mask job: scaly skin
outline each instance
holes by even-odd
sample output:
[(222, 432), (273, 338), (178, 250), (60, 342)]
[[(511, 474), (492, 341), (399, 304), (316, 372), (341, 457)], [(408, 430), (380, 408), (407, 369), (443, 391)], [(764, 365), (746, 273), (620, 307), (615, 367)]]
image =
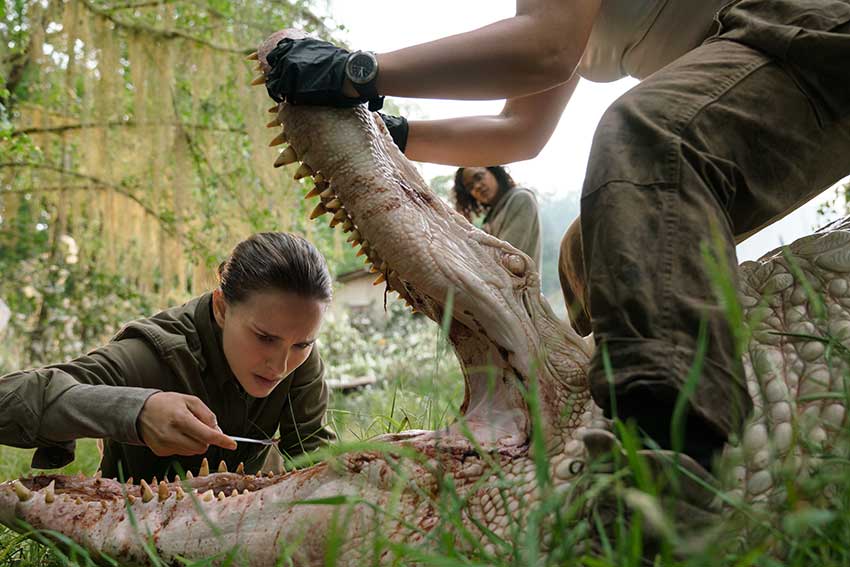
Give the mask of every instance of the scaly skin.
[[(479, 231), (432, 194), (416, 170), (395, 147), (379, 118), (363, 109), (332, 109), (282, 105), (272, 126), (282, 124), (290, 147), (280, 154), (276, 166), (302, 161), (297, 177), (315, 174), (318, 217), (329, 212), (395, 292), (435, 321), (441, 321), (451, 289), (453, 306), (450, 337), (465, 372), (466, 392), (459, 423), (441, 432), (413, 431), (380, 438), (386, 450), (348, 453), (310, 468), (267, 479), (222, 472), (159, 486), (146, 499), (140, 486), (123, 487), (109, 479), (39, 477), (0, 484), (0, 523), (17, 528), (16, 520), (60, 532), (95, 553), (103, 553), (130, 565), (149, 565), (141, 534), (150, 534), (151, 547), (165, 562), (236, 552), (239, 565), (271, 565), (285, 546), (298, 566), (322, 563), (329, 541), (339, 536), (339, 564), (356, 565), (389, 558), (372, 556), (371, 537), (423, 546), (439, 525), (447, 493), (463, 499), (463, 527), (448, 526), (463, 548), (495, 552), (494, 535), (509, 540), (511, 525), (525, 526), (529, 510), (540, 500), (531, 448), (531, 414), (523, 392), (535, 387), (539, 398), (541, 432), (554, 493), (568, 493), (582, 471), (586, 450), (579, 438), (584, 428), (607, 426), (589, 394), (585, 371), (593, 346), (554, 316), (540, 293), (539, 278), (531, 259), (508, 244)], [(782, 462), (799, 476), (818, 466), (810, 452), (832, 443), (846, 419), (846, 407), (836, 399), (801, 400), (802, 395), (843, 391), (844, 362), (828, 355), (823, 342), (811, 337), (830, 335), (843, 346), (850, 342), (850, 227), (850, 223), (793, 243), (794, 263), (826, 300), (824, 321), (817, 323), (809, 298), (787, 260), (775, 254), (741, 266), (741, 298), (745, 317), (756, 323), (745, 361), (748, 384), (756, 409), (739, 446), (727, 447), (727, 458), (734, 473), (729, 493), (755, 503), (783, 499), (773, 482), (772, 464)], [(350, 496), (349, 505), (333, 506), (303, 501)], [(260, 65), (281, 36), (279, 32), (259, 49)]]

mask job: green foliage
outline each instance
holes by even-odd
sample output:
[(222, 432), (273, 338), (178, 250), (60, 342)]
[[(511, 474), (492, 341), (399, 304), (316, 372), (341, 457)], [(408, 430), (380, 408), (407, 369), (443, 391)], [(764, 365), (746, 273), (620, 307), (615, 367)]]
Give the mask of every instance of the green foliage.
[(332, 399), (329, 421), (342, 439), (363, 439), (379, 434), (414, 428), (434, 429), (444, 426), (455, 417), (463, 396), (463, 380), (456, 358), (442, 346), (444, 341), (431, 321), (421, 316), (414, 317), (399, 301), (388, 304), (388, 319), (384, 322), (376, 322), (367, 314), (351, 316), (344, 314), (330, 318), (323, 327), (321, 338), (321, 353), (326, 362), (328, 380), (344, 383), (361, 378), (375, 378), (375, 384), (368, 387), (368, 395), (346, 395), (336, 391)]
[[(299, 198), (308, 189), (291, 180), (291, 171), (272, 169), (274, 154), (267, 146), (270, 135), (263, 127), (269, 102), (262, 89), (248, 87), (252, 74), (244, 56), (273, 30), (293, 26), (332, 39), (334, 25), (311, 12), (317, 1), (159, 2), (123, 2), (116, 0), (48, 0), (41, 2), (2, 0), (0, 16), (0, 261), (4, 273), (0, 296), (15, 313), (0, 353), (0, 369), (47, 363), (74, 356), (104, 341), (123, 322), (181, 302), (215, 285), (214, 271), (235, 243), (256, 231), (290, 230), (313, 239), (335, 271), (356, 264), (354, 255), (327, 226), (307, 226), (308, 204)], [(70, 241), (79, 249), (71, 256), (63, 249)]]
[(817, 212), (819, 217), (830, 219), (843, 216), (850, 212), (850, 182), (844, 184), (840, 184), (831, 189), (832, 193), (829, 197), (819, 204)]

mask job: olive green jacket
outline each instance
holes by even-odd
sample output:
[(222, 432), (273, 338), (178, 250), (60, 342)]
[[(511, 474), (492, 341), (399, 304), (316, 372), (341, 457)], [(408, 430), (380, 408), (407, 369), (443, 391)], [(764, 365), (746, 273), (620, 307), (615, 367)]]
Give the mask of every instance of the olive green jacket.
[(279, 450), (290, 455), (313, 449), (334, 436), (323, 425), (328, 397), (323, 365), (316, 346), (307, 360), (265, 398), (254, 398), (245, 393), (230, 369), (223, 352), (221, 330), (211, 314), (212, 293), (207, 293), (181, 306), (127, 324), (108, 344), (70, 362), (13, 373), (0, 378), (0, 443), (25, 448), (38, 447), (33, 459), (34, 468), (56, 468), (73, 461), (74, 439), (88, 437), (106, 439), (101, 466), (105, 477), (118, 477), (120, 461), (123, 477), (148, 478), (175, 473), (175, 461), (185, 470), (196, 469), (205, 455), (215, 467), (223, 459), (231, 469), (243, 461), (247, 473), (258, 471), (270, 447), (241, 442), (235, 452), (211, 446), (206, 454), (192, 457), (158, 457), (141, 442), (136, 421), (147, 398), (158, 391), (172, 391), (197, 396), (216, 414), (219, 425), (225, 434), (266, 439), (280, 432)]
[(526, 254), (533, 259), (539, 272), (541, 268), (541, 227), (539, 221), (537, 199), (531, 190), (520, 187), (515, 187), (503, 195), (490, 209), (485, 217), (482, 227), (485, 232), (509, 243)]

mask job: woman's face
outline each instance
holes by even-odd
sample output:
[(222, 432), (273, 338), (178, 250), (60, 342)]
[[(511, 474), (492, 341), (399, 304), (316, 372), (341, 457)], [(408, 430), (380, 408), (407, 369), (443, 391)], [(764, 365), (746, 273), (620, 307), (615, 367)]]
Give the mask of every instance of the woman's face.
[(499, 187), (498, 182), (491, 172), (486, 167), (467, 167), (463, 169), (462, 180), (463, 185), (476, 201), (483, 205), (490, 205), (495, 202), (499, 192)]
[(217, 322), (222, 329), (224, 354), (233, 373), (246, 392), (256, 398), (266, 397), (291, 373), (307, 359), (311, 352), (328, 303), (313, 299), (308, 299), (292, 293), (275, 290), (253, 292), (244, 300), (235, 304), (228, 304), (219, 288), (213, 294), (213, 311)]

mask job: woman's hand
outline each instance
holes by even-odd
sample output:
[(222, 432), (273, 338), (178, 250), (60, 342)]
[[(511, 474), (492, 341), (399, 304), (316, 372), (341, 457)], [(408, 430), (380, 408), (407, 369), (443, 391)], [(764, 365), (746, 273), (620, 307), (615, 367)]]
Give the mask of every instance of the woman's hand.
[(222, 433), (218, 426), (215, 414), (197, 397), (173, 392), (158, 392), (147, 399), (138, 417), (138, 426), (141, 439), (157, 456), (184, 455), (195, 455), (205, 453), (211, 444), (230, 450), (236, 449), (237, 443)]

